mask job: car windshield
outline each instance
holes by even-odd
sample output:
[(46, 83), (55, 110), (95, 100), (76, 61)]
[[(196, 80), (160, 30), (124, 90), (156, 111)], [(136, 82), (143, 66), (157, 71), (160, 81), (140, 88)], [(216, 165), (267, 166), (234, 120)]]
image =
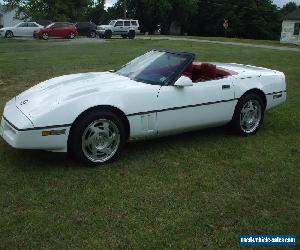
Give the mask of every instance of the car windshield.
[(114, 26), (115, 22), (116, 21), (110, 21), (109, 25)]
[(166, 85), (184, 69), (187, 64), (191, 62), (193, 58), (192, 54), (180, 53), (173, 53), (162, 51), (151, 51), (137, 58), (125, 65), (120, 69), (116, 73), (123, 76), (128, 77), (133, 80), (150, 84), (155, 85)]

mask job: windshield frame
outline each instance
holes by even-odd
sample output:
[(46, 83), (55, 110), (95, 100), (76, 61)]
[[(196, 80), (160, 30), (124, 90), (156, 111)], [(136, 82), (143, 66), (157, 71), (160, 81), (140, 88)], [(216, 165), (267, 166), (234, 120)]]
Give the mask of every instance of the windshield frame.
[[(155, 49), (148, 51), (144, 54), (140, 56), (142, 56), (145, 55), (150, 52), (154, 51), (168, 53), (181, 56), (185, 56), (186, 58), (185, 62), (178, 66), (178, 67), (174, 73), (169, 78), (165, 83), (161, 83), (155, 82), (155, 85), (154, 82), (137, 79), (134, 77), (132, 78), (128, 76), (124, 76), (130, 79), (138, 82), (142, 82), (147, 84), (154, 85), (167, 86), (174, 85), (175, 83), (182, 74), (187, 67), (189, 65), (193, 62), (195, 58), (195, 54), (193, 53), (186, 52), (172, 51), (161, 49)], [(121, 75), (123, 76), (122, 74), (118, 73), (118, 71), (127, 66), (131, 61), (116, 70), (115, 71), (116, 74)], [(132, 61), (135, 60), (134, 58)]]
[(116, 21), (117, 20), (111, 20), (108, 25), (113, 26), (115, 25)]

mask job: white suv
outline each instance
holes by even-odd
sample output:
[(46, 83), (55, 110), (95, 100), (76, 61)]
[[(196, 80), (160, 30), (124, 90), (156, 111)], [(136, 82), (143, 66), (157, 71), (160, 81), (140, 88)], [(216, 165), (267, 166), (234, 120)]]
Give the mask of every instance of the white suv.
[(140, 32), (139, 24), (138, 20), (127, 20), (119, 19), (117, 20), (113, 20), (107, 25), (103, 25), (97, 26), (97, 30), (96, 31), (100, 38), (104, 38), (109, 39), (114, 35), (120, 35), (124, 38), (134, 39), (136, 34)]

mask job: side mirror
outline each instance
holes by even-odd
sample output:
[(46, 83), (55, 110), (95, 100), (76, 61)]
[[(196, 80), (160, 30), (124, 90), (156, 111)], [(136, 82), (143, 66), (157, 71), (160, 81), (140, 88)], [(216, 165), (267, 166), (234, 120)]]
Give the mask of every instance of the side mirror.
[(193, 86), (193, 82), (192, 81), (189, 77), (183, 76), (182, 76), (175, 82), (174, 86), (179, 87), (184, 87)]

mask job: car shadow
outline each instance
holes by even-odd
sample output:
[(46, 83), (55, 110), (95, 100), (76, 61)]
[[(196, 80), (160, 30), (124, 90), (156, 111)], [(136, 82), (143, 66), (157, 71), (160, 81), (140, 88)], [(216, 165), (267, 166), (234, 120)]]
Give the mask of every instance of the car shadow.
[[(153, 149), (158, 147), (158, 148), (162, 149), (171, 145), (177, 147), (183, 146), (195, 142), (195, 138), (200, 138), (204, 144), (205, 140), (204, 139), (214, 140), (214, 138), (222, 138), (225, 136), (235, 136), (230, 130), (229, 126), (222, 126), (224, 127), (210, 128), (206, 129), (197, 131), (192, 131), (179, 134), (161, 137), (150, 139), (143, 141), (135, 141), (127, 143), (124, 149), (124, 153), (130, 154), (130, 151), (136, 151), (142, 154), (143, 151), (148, 152), (149, 148)], [(196, 141), (199, 142), (199, 140)]]
[[(163, 137), (142, 141), (129, 142), (126, 144), (120, 159), (118, 159), (117, 164), (105, 164), (103, 170), (110, 166), (116, 166), (114, 165), (122, 166), (122, 160), (129, 161), (134, 155), (134, 159), (143, 157), (150, 152), (158, 151), (162, 151), (172, 145), (172, 147), (176, 148), (188, 145), (191, 143), (195, 142), (195, 138), (201, 138), (201, 140), (197, 140), (197, 143), (206, 143), (206, 139), (211, 141), (217, 138), (222, 138), (225, 136), (233, 136), (227, 126), (207, 129), (199, 131), (188, 132), (180, 134)], [(6, 160), (7, 164), (13, 164), (21, 168), (44, 169), (70, 168), (74, 169), (87, 168), (88, 166), (73, 159), (66, 153), (58, 153), (39, 150), (18, 150), (11, 148), (7, 145), (8, 151), (6, 154)]]

